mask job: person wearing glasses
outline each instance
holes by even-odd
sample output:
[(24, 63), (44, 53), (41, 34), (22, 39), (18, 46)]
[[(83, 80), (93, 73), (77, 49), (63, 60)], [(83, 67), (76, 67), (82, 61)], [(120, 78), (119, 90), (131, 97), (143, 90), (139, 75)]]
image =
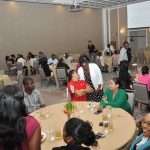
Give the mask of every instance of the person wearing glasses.
[(150, 150), (150, 113), (148, 114), (147, 114), (141, 122), (142, 130), (143, 128), (143, 133), (134, 141), (130, 147), (130, 150)]

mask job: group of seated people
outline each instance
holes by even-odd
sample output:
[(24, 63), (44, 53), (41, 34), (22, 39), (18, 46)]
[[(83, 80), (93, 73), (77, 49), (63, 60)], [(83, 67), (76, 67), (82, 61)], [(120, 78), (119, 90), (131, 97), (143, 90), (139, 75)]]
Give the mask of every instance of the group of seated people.
[[(15, 86), (9, 85), (11, 86), (5, 86), (0, 92), (0, 149), (5, 150), (41, 150), (41, 128), (39, 122), (33, 117), (27, 114), (24, 99), (25, 94), (24, 94), (23, 90)], [(67, 146), (54, 147), (52, 150), (90, 150), (89, 146), (97, 147), (98, 143), (90, 123), (82, 120), (78, 118), (70, 118), (65, 124), (63, 130), (63, 139)], [(147, 114), (141, 122), (142, 128), (142, 134), (130, 145), (130, 150), (146, 150), (150, 149), (150, 114)], [(117, 80), (110, 80), (110, 88), (106, 90), (105, 96), (101, 102), (102, 106), (106, 106), (107, 104), (111, 105), (115, 107), (115, 102), (117, 98), (121, 94), (125, 98), (125, 92), (121, 88), (116, 96), (115, 100), (112, 100), (116, 89), (120, 88)], [(33, 81), (27, 78), (24, 82), (25, 86), (34, 87)], [(122, 108), (128, 110), (129, 106), (126, 102), (122, 103), (121, 100)], [(29, 89), (25, 91), (29, 94)], [(106, 94), (108, 96), (106, 99)], [(81, 145), (84, 144), (85, 146)]]

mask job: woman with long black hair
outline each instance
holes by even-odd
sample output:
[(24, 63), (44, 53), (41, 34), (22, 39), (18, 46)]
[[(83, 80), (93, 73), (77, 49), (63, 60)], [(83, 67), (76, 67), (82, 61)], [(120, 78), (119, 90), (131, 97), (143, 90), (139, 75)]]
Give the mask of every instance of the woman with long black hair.
[(5, 86), (0, 92), (0, 150), (40, 150), (41, 130), (40, 126), (37, 120), (32, 117), (27, 115), (25, 111), (24, 98), (24, 94), (22, 90), (15, 86)]

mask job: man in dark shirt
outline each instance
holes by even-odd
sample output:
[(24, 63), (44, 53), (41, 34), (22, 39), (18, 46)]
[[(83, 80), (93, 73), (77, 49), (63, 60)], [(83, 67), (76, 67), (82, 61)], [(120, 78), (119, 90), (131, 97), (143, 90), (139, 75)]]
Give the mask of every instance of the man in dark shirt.
[(94, 61), (95, 47), (93, 43), (92, 45), (92, 41), (89, 41), (88, 43), (89, 57), (92, 63), (93, 61), (94, 63)]

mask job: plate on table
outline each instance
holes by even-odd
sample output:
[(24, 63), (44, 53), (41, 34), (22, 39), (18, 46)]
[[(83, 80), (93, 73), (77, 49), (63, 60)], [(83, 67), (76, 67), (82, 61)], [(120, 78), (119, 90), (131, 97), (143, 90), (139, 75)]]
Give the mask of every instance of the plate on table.
[(46, 133), (45, 132), (41, 132), (41, 142), (45, 141), (46, 137)]

